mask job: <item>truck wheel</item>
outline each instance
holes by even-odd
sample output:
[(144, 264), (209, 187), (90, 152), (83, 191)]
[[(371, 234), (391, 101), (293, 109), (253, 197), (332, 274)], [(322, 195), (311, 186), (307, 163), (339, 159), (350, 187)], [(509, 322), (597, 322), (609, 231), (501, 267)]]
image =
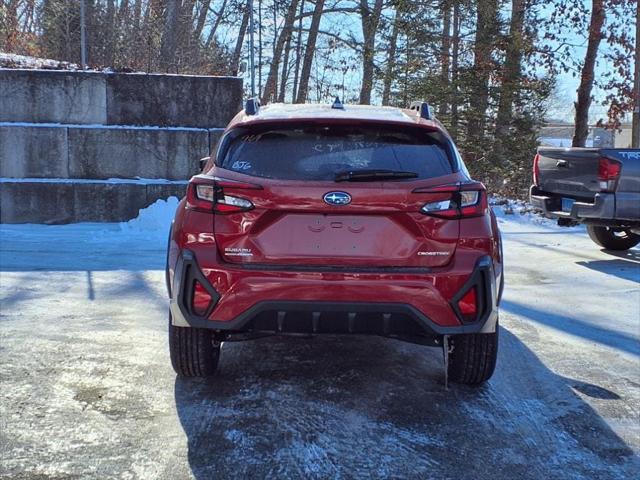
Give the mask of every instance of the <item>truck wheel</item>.
[(455, 335), (450, 338), (450, 348), (448, 370), (448, 375), (452, 382), (475, 386), (480, 385), (491, 377), (495, 369), (498, 347), (498, 327), (496, 324), (496, 332), (484, 334), (467, 334)]
[(627, 229), (587, 225), (587, 231), (589, 236), (593, 242), (602, 247), (609, 250), (627, 250), (637, 245), (640, 241), (640, 235), (636, 235)]
[(218, 365), (220, 354), (220, 343), (214, 343), (212, 332), (206, 329), (189, 327), (179, 327), (172, 324), (170, 316), (169, 323), (169, 345), (171, 362), (174, 370), (179, 376), (186, 377), (206, 377), (214, 374)]

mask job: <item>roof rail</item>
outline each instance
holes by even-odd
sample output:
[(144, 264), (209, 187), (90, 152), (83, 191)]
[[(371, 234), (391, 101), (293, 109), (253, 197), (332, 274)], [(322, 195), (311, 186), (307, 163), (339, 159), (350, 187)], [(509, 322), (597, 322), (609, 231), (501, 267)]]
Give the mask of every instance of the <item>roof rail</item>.
[(428, 103), (423, 101), (413, 101), (410, 106), (410, 110), (414, 110), (417, 111), (421, 118), (428, 120), (433, 120), (433, 116), (430, 107)]
[(246, 114), (249, 115), (257, 115), (259, 111), (260, 107), (260, 103), (258, 99), (256, 98), (250, 98), (246, 100), (244, 109)]
[(336, 96), (334, 101), (331, 107), (333, 109), (338, 109), (343, 110), (345, 109), (344, 104), (343, 104), (338, 96)]

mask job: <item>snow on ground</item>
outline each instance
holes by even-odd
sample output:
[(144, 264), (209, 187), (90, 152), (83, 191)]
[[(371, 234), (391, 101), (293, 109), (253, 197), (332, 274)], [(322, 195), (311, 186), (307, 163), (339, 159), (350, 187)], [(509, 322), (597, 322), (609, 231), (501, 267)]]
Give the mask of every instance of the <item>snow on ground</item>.
[(169, 364), (166, 340), (167, 305), (163, 273), (168, 226), (178, 199), (171, 199), (146, 208), (137, 219), (122, 224), (32, 225), (0, 225), (0, 419), (0, 477), (166, 478), (406, 478), (507, 479), (518, 478), (623, 479), (636, 477), (640, 466), (640, 248), (616, 255), (597, 249), (582, 227), (562, 228), (530, 212), (526, 205), (497, 199), (493, 204), (504, 236), (507, 281), (501, 312), (500, 353), (496, 374), (486, 386), (476, 390), (455, 385), (445, 392), (439, 350), (373, 337), (270, 338), (252, 342), (224, 344), (220, 373), (214, 380), (177, 380)]

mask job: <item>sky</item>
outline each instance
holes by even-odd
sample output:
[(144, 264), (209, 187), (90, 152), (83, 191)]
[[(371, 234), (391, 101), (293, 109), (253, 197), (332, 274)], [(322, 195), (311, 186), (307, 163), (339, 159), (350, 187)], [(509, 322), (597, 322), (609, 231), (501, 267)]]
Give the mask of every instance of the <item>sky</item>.
[[(573, 106), (580, 80), (579, 76), (574, 72), (566, 72), (558, 74), (556, 91), (549, 105), (548, 117), (569, 122), (573, 122), (574, 111)], [(320, 29), (328, 30), (337, 25), (341, 32), (350, 31), (361, 38), (361, 25), (359, 15), (354, 14), (324, 15)], [(594, 99), (590, 109), (590, 122), (594, 123), (598, 120), (606, 118), (607, 106), (601, 104), (607, 93), (595, 86), (593, 90)], [(584, 58), (587, 44), (587, 32), (577, 32), (571, 31), (567, 38), (572, 45), (573, 57), (579, 59)], [(349, 73), (342, 78), (334, 78), (335, 83), (341, 84), (344, 80), (345, 89), (353, 95), (359, 91), (361, 79), (359, 71)], [(271, 50), (271, 38), (269, 33), (273, 28), (272, 16), (264, 14), (263, 19), (263, 34), (266, 40), (265, 47), (266, 52), (265, 56), (269, 57)], [(596, 69), (596, 78), (601, 77), (603, 73), (612, 67), (600, 54)], [(550, 2), (549, 7), (543, 7), (540, 13), (542, 19), (549, 14), (554, 7)], [(610, 27), (609, 23), (614, 20), (609, 14), (604, 30), (606, 34)], [(510, 8), (506, 8), (501, 12), (504, 19), (508, 19), (510, 12)], [(247, 90), (250, 84), (250, 78), (248, 70), (244, 75)], [(226, 39), (234, 38), (234, 32), (225, 32)], [(380, 96), (374, 93), (373, 102), (380, 102)], [(583, 0), (588, 10), (590, 9), (591, 0)], [(263, 84), (268, 72), (266, 66), (263, 70)], [(600, 50), (601, 54), (607, 47), (603, 41)], [(245, 44), (245, 51), (248, 56), (248, 48)], [(254, 21), (257, 26), (257, 13)], [(346, 51), (347, 56), (352, 52)], [(318, 42), (322, 41), (321, 35)]]

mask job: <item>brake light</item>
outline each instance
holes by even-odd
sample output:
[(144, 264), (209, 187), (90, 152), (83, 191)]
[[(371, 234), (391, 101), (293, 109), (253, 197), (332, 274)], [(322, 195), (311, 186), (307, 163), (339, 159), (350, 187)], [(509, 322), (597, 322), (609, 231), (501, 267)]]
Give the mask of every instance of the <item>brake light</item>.
[(486, 192), (483, 185), (477, 182), (464, 184), (454, 189), (450, 186), (431, 189), (417, 189), (412, 193), (424, 193), (428, 195), (426, 204), (421, 208), (421, 212), (428, 215), (449, 219), (470, 218), (484, 215), (488, 208)]
[(259, 190), (262, 186), (249, 183), (217, 177), (208, 177), (203, 175), (199, 175), (192, 178), (188, 186), (187, 193), (187, 208), (199, 211), (224, 214), (235, 213), (251, 210), (254, 206), (252, 202), (248, 199), (228, 194), (224, 189)]
[(535, 186), (539, 185), (539, 176), (540, 178), (539, 165), (540, 155), (536, 154), (533, 161), (533, 182)]
[(478, 309), (477, 304), (477, 300), (476, 287), (472, 287), (471, 289), (467, 291), (464, 295), (458, 302), (458, 307), (461, 313), (465, 319), (473, 319), (476, 317)]
[(617, 161), (606, 158), (600, 158), (598, 165), (598, 174), (599, 186), (602, 191), (614, 191), (621, 171), (621, 164)]

